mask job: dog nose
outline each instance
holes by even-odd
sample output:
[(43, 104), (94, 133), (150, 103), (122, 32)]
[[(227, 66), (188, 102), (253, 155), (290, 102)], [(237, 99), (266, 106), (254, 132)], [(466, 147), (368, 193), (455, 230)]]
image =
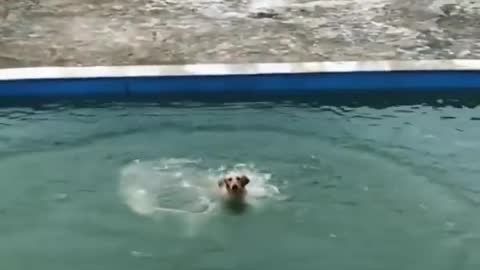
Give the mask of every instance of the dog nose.
[(237, 185), (233, 185), (232, 187), (232, 191), (233, 189), (234, 191), (238, 189), (238, 186)]

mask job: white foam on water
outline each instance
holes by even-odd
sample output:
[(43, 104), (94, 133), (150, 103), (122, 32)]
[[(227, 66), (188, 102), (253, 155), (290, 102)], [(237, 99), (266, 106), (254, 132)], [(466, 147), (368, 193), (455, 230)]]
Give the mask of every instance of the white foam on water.
[(237, 174), (246, 175), (250, 179), (250, 183), (247, 187), (248, 192), (248, 196), (246, 198), (247, 203), (253, 206), (260, 207), (265, 200), (266, 199), (276, 199), (280, 198), (280, 192), (278, 188), (274, 185), (270, 183), (271, 178), (271, 174), (266, 172), (262, 172), (256, 168), (254, 164), (237, 164), (230, 168), (223, 166), (216, 170), (210, 170), (209, 176), (211, 181), (217, 181), (223, 177), (228, 174)]
[(193, 166), (197, 161), (181, 159), (164, 159), (157, 161), (148, 161), (144, 162), (136, 160), (122, 169), (120, 177), (120, 191), (127, 205), (135, 212), (141, 215), (151, 215), (159, 211), (177, 213), (197, 213), (206, 211), (209, 206), (209, 201), (202, 199), (202, 192), (194, 184), (189, 182), (193, 179), (201, 178), (200, 171), (196, 171)]
[(218, 196), (217, 183), (226, 173), (239, 173), (247, 175), (251, 180), (248, 186), (247, 202), (251, 207), (258, 208), (270, 200), (279, 198), (280, 192), (278, 188), (270, 183), (271, 174), (259, 171), (254, 165), (238, 164), (230, 168), (223, 166), (214, 169), (203, 166), (201, 160), (194, 160), (169, 158), (150, 161), (144, 161), (136, 160), (123, 167), (120, 172), (119, 190), (124, 203), (134, 212), (140, 215), (157, 219), (172, 218), (180, 218), (190, 230), (205, 221), (205, 219), (219, 213), (216, 209), (222, 202)]

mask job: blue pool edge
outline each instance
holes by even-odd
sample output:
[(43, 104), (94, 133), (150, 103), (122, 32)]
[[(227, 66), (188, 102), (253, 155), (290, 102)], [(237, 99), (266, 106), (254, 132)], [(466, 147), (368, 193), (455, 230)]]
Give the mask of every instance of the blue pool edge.
[(238, 95), (259, 96), (312, 95), (324, 93), (367, 93), (390, 92), (407, 93), (424, 92), (453, 92), (457, 91), (480, 92), (480, 60), (425, 60), (421, 61), (358, 61), (324, 62), (273, 63), (231, 64), (204, 64), (141, 66), (102, 66), (80, 67), (36, 67), (0, 69), (0, 98), (13, 97), (90, 97), (111, 96), (122, 97), (214, 95), (219, 96)]

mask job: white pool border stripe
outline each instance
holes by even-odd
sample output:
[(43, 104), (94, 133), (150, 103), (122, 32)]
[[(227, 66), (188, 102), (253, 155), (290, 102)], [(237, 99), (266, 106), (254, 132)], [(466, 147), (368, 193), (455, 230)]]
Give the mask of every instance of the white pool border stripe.
[(122, 66), (98, 66), (76, 67), (42, 67), (14, 68), (0, 69), (0, 81), (11, 80), (50, 79), (100, 78), (141, 77), (184, 76), (219, 75), (239, 75), (301, 73), (355, 72), (362, 72), (371, 71), (379, 72), (400, 71), (439, 71), (443, 70), (450, 71), (460, 70), (465, 71), (480, 71), (480, 60), (423, 60), (419, 61), (352, 61), (328, 62), (272, 63), (234, 64), (200, 64), (178, 65)]

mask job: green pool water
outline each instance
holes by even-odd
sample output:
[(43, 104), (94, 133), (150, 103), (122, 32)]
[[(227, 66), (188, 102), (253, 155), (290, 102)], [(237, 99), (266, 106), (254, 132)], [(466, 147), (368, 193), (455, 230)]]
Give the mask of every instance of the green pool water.
[[(480, 231), (480, 186), (478, 161), (480, 153), (480, 112), (477, 107), (410, 105), (375, 108), (364, 106), (334, 106), (294, 103), (241, 103), (228, 105), (133, 103), (110, 103), (90, 106), (62, 104), (0, 108), (0, 269), (89, 269), (163, 269), (357, 269), (374, 270), (479, 269)], [(202, 182), (205, 187), (224, 172), (241, 165), (252, 177), (253, 196), (259, 195), (268, 186), (277, 193), (267, 192), (240, 215), (220, 210), (206, 210), (198, 198), (199, 194), (180, 185), (186, 180), (194, 186)], [(147, 211), (165, 207), (193, 213)], [(221, 202), (207, 194), (208, 203), (218, 206)], [(141, 200), (147, 192), (151, 200)]]

